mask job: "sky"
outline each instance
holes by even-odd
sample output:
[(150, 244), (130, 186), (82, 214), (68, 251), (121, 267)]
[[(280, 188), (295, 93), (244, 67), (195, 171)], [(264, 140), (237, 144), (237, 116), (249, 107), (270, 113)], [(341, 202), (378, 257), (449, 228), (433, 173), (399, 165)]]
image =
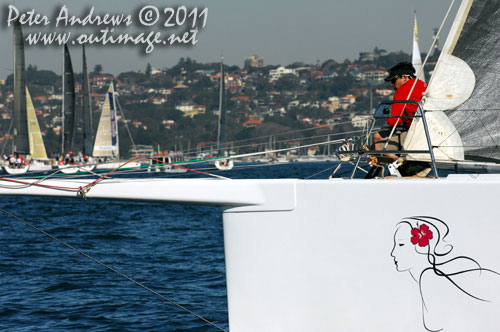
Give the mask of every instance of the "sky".
[[(164, 22), (175, 23), (175, 15), (168, 21), (170, 9), (185, 5), (188, 15), (196, 7), (199, 13), (207, 7), (206, 27), (199, 26), (197, 34), (185, 39), (186, 43), (196, 45), (158, 45), (148, 54), (145, 45), (86, 45), (89, 69), (93, 69), (96, 64), (101, 64), (105, 72), (116, 74), (127, 71), (145, 70), (147, 62), (156, 68), (172, 67), (182, 57), (189, 57), (199, 62), (218, 62), (223, 55), (225, 64), (243, 66), (244, 59), (251, 55), (262, 57), (267, 65), (286, 65), (295, 62), (313, 64), (331, 59), (338, 61), (358, 59), (359, 52), (371, 51), (376, 47), (390, 51), (401, 51), (411, 54), (413, 23), (413, 12), (416, 11), (419, 28), (419, 42), (421, 52), (427, 52), (432, 42), (433, 29), (439, 27), (452, 0), (244, 0), (179, 0), (175, 1), (107, 0), (94, 1), (70, 0), (29, 0), (0, 1), (0, 79), (5, 79), (13, 67), (12, 26), (8, 27), (9, 5), (15, 7), (20, 15), (32, 9), (41, 17), (46, 16), (49, 23), (45, 25), (23, 24), (25, 38), (30, 33), (46, 32), (71, 33), (72, 38), (105, 29), (104, 25), (67, 27), (62, 20), (57, 28), (55, 24), (62, 7), (66, 6), (69, 16), (84, 18), (94, 6), (94, 15), (117, 14), (130, 15), (132, 24), (115, 26), (109, 35), (149, 33), (161, 33), (162, 41), (172, 34), (181, 35), (192, 28), (190, 17), (183, 22), (182, 10), (177, 11), (181, 28), (164, 27)], [(25, 48), (26, 64), (36, 65), (40, 69), (49, 69), (60, 73), (62, 65), (62, 47), (54, 44), (47, 46), (34, 45)], [(75, 72), (81, 72), (81, 47), (78, 43), (69, 45)], [(141, 10), (145, 20), (159, 14), (157, 23), (150, 26), (141, 25), (138, 17)], [(445, 27), (440, 42), (443, 45), (449, 23)], [(154, 6), (151, 17), (144, 14), (151, 8), (146, 6)], [(10, 19), (17, 13), (12, 9)], [(201, 14), (198, 23), (203, 22)]]

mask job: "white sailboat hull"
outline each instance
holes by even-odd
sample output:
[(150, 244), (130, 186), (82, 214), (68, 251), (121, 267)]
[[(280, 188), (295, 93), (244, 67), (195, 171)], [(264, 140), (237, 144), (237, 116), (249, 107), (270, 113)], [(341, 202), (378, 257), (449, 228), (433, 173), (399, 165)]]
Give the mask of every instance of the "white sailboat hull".
[(187, 171), (187, 169), (183, 168), (177, 168), (170, 165), (160, 165), (156, 164), (158, 165), (151, 165), (147, 167), (148, 172), (153, 172), (160, 173), (158, 172), (171, 173), (186, 173)]
[(23, 166), (18, 168), (14, 167), (11, 167), (7, 165), (4, 165), (3, 168), (6, 173), (12, 175), (17, 175), (26, 174), (28, 171), (30, 167), (29, 165), (23, 165)]
[(50, 171), (54, 169), (53, 165), (50, 164), (50, 161), (46, 161), (32, 160), (30, 163), (29, 168), (29, 172), (45, 172)]
[[(408, 273), (420, 263), (417, 247), (410, 246), (406, 256), (394, 254), (395, 242), (401, 237), (408, 242), (411, 236), (410, 229), (395, 238), (398, 223), (405, 218), (416, 216), (438, 218), (448, 225), (449, 234), (435, 232), (434, 237), (453, 245), (453, 256), (469, 257), (490, 271), (500, 272), (500, 263), (498, 259), (500, 226), (497, 206), (500, 199), (500, 176), (495, 175), (451, 176), (445, 179), (351, 180), (230, 180), (170, 179), (106, 180), (93, 187), (87, 194), (87, 199), (117, 199), (218, 205), (223, 208), (224, 238), (230, 330), (239, 332), (264, 331), (426, 331), (425, 327), (447, 331), (497, 331), (500, 321), (500, 277), (492, 272), (472, 273), (453, 277), (456, 282), (474, 295), (487, 297), (488, 302), (476, 300), (461, 291), (446, 279), (428, 271), (421, 285)], [(1, 187), (0, 195), (44, 195), (77, 197), (76, 193), (33, 186), (19, 189)], [(46, 184), (78, 188), (86, 183), (81, 181), (47, 181)], [(423, 297), (426, 304), (425, 312), (422, 306)]]
[(94, 165), (80, 165), (82, 166), (74, 165), (59, 165), (59, 171), (63, 173), (68, 174), (80, 172), (90, 172), (94, 170), (96, 166)]
[(234, 161), (230, 159), (228, 160), (216, 160), (214, 163), (215, 167), (219, 170), (231, 170), (234, 166)]
[(112, 170), (122, 166), (120, 169), (134, 168), (138, 168), (142, 166), (140, 162), (130, 162), (126, 164), (125, 165), (126, 161), (118, 161), (114, 162), (105, 162), (96, 164), (95, 170)]

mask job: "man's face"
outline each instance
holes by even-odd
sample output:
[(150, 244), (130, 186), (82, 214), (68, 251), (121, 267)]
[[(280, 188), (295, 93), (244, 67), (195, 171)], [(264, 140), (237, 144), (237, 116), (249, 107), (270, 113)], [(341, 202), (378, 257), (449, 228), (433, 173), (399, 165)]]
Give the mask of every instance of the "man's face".
[(391, 84), (395, 90), (396, 90), (409, 80), (408, 76), (404, 74), (403, 75), (397, 76), (391, 81)]

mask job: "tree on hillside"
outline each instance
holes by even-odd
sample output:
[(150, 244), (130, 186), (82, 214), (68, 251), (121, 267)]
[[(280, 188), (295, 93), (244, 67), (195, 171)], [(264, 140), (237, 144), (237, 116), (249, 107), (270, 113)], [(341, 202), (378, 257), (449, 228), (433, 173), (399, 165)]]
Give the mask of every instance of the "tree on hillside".
[(102, 73), (103, 69), (103, 66), (100, 64), (96, 64), (94, 68), (93, 73), (95, 75), (100, 75), (98, 74)]

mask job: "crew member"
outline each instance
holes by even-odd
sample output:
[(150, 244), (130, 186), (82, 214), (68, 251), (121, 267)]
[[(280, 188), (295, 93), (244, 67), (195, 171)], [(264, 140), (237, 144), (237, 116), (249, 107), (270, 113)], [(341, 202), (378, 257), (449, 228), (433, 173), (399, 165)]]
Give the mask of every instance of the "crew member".
[[(414, 116), (418, 108), (413, 102), (408, 104), (392, 104), (391, 109), (391, 116), (386, 119), (388, 126), (383, 128), (374, 134), (373, 138), (375, 145), (375, 150), (401, 150), (405, 138)], [(415, 77), (415, 69), (411, 63), (407, 62), (401, 62), (388, 70), (389, 74), (384, 80), (390, 83), (396, 91), (393, 98), (394, 101), (401, 101), (408, 100), (420, 102), (427, 87), (426, 83), (420, 80)], [(397, 154), (383, 154), (393, 161), (399, 160)], [(396, 129), (391, 137), (389, 137), (394, 125)], [(389, 141), (387, 148), (383, 149), (388, 139)], [(405, 116), (402, 118), (394, 118), (399, 116)]]

